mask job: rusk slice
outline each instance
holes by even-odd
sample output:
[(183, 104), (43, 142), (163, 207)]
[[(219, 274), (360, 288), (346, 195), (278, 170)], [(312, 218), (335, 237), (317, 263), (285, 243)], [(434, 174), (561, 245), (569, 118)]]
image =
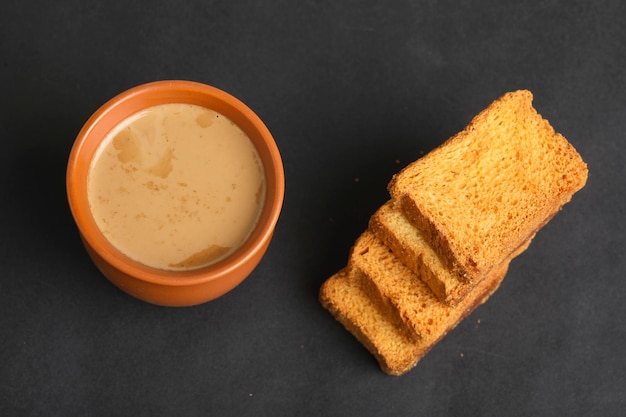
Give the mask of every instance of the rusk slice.
[(375, 358), (384, 372), (390, 375), (400, 376), (412, 369), (430, 350), (438, 342), (464, 318), (468, 315), (479, 305), (485, 302), (498, 288), (507, 270), (506, 266), (500, 267), (475, 287), (469, 295), (455, 307), (443, 305), (436, 300), (428, 288), (422, 285), (418, 291), (423, 293), (422, 298), (425, 306), (422, 313), (431, 317), (435, 314), (439, 316), (437, 323), (430, 324), (430, 331), (423, 331), (426, 336), (416, 340), (409, 338), (388, 314), (388, 310), (381, 309), (379, 305), (362, 286), (363, 278), (358, 269), (348, 266), (328, 279), (321, 287), (319, 297), (321, 303)]
[(391, 249), (395, 256), (429, 286), (438, 299), (447, 304), (456, 305), (473, 288), (473, 284), (461, 280), (455, 275), (451, 273), (439, 256), (425, 240), (421, 232), (411, 224), (400, 210), (394, 209), (393, 202), (389, 201), (381, 207), (377, 211), (370, 219), (369, 228), (387, 247)]
[(505, 94), (476, 116), (465, 129), (434, 150), (396, 174), (389, 185), (390, 194), (399, 204), (411, 223), (424, 232), (424, 237), (454, 274), (468, 281), (476, 281), (501, 263), (517, 250), (572, 198), (573, 194), (585, 185), (588, 173), (587, 166), (572, 145), (561, 135), (555, 132), (547, 120), (543, 119), (532, 106), (532, 95), (529, 91), (521, 90)]
[[(369, 229), (389, 248), (399, 260), (416, 274), (420, 279), (426, 283), (440, 301), (450, 305), (455, 305), (460, 301), (471, 291), (475, 284), (462, 280), (456, 275), (451, 273), (439, 256), (425, 240), (422, 233), (408, 221), (402, 212), (394, 207), (394, 201), (388, 201), (370, 218)], [(528, 239), (512, 256), (503, 262), (508, 263), (516, 256), (522, 253), (529, 245), (532, 239)]]
[(508, 263), (495, 270), (478, 283), (466, 297), (454, 307), (441, 302), (424, 282), (398, 259), (371, 231), (367, 230), (357, 240), (351, 252), (350, 263), (355, 277), (361, 280), (363, 288), (370, 298), (398, 328), (403, 328), (410, 339), (428, 344), (433, 343), (440, 338), (464, 316), (468, 308), (472, 307), (495, 289), (508, 269)]
[(384, 372), (391, 375), (400, 375), (410, 370), (425, 353), (422, 346), (414, 343), (386, 317), (368, 297), (361, 287), (359, 282), (349, 275), (348, 268), (344, 268), (325, 282), (320, 289), (319, 298), (322, 305), (374, 356)]

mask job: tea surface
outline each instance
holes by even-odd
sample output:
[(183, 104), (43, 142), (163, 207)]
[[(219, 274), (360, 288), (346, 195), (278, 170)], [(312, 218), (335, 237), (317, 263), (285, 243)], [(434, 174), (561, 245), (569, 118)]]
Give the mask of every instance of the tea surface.
[(265, 197), (265, 182), (262, 163), (257, 151), (247, 135), (229, 119), (214, 111), (200, 106), (176, 103), (159, 105), (145, 110), (128, 118), (111, 131), (100, 146), (91, 163), (88, 181), (88, 198), (93, 216), (102, 233), (116, 248), (129, 257), (148, 266), (169, 270), (193, 269), (211, 264), (230, 254), (242, 244), (256, 225)]

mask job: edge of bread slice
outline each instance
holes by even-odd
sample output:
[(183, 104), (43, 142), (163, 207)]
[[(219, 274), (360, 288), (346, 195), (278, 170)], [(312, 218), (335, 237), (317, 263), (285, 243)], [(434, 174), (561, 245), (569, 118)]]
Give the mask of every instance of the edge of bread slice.
[(415, 340), (407, 336), (406, 332), (399, 328), (386, 309), (381, 309), (376, 299), (373, 299), (363, 285), (363, 277), (359, 275), (359, 269), (349, 266), (339, 271), (324, 282), (318, 295), (321, 305), (372, 354), (383, 371), (388, 375), (397, 376), (407, 373), (444, 337), (477, 307), (485, 302), (499, 287), (507, 271), (508, 264), (500, 267), (478, 284), (466, 298), (454, 307), (445, 305), (437, 301), (429, 289), (424, 286), (418, 291), (423, 292), (429, 308), (438, 311), (442, 318), (438, 326), (424, 337)]
[[(427, 284), (440, 301), (450, 305), (455, 305), (459, 302), (471, 291), (475, 284), (462, 280), (456, 275), (451, 273), (439, 256), (425, 240), (421, 231), (414, 227), (400, 210), (394, 206), (394, 202), (390, 200), (378, 209), (370, 219), (369, 228), (394, 254), (400, 261), (417, 275)], [(532, 240), (532, 236), (508, 258), (503, 262), (507, 263), (527, 249)]]
[(424, 232), (424, 237), (452, 271), (462, 279), (472, 282), (479, 279), (502, 262), (519, 248), (571, 199), (574, 193), (585, 185), (588, 173), (587, 166), (572, 145), (549, 124), (532, 106), (532, 94), (524, 89), (503, 95), (475, 117), (466, 128), (423, 157), (410, 164), (391, 179), (388, 189), (411, 223)]
[[(450, 314), (455, 311), (455, 307), (441, 302), (423, 280), (394, 255), (392, 251), (370, 230), (366, 230), (356, 241), (351, 253), (349, 263), (354, 270), (354, 275), (360, 280), (366, 293), (371, 298), (396, 326), (405, 330), (407, 337), (415, 341), (424, 340), (429, 341), (435, 336), (445, 332), (450, 323)], [(474, 287), (471, 292), (464, 299), (471, 303), (473, 297), (480, 296), (480, 286), (485, 279), (489, 282), (493, 281), (490, 275)], [(508, 263), (501, 266), (506, 272), (508, 268)], [(465, 304), (461, 301), (457, 306), (462, 309)], [(498, 274), (501, 269), (497, 269), (493, 274)]]
[(400, 210), (394, 208), (393, 201), (389, 201), (381, 206), (371, 218), (369, 224), (370, 229), (394, 254), (398, 258), (427, 284), (440, 301), (450, 305), (454, 305), (464, 298), (473, 287), (470, 283), (461, 280), (449, 270), (439, 256), (426, 241), (420, 231), (412, 225)]
[(389, 375), (400, 375), (408, 371), (415, 366), (419, 358), (425, 354), (423, 347), (412, 342), (371, 300), (363, 290), (360, 284), (349, 272), (349, 268), (344, 268), (325, 281), (320, 290), (319, 299), (323, 307), (327, 310), (374, 356), (382, 370)]

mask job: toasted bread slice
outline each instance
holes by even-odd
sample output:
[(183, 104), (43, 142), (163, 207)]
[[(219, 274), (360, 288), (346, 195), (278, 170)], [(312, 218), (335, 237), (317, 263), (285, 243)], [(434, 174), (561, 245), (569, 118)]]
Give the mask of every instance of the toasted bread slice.
[(532, 106), (532, 95), (529, 91), (522, 90), (505, 94), (476, 116), (465, 129), (394, 176), (388, 188), (393, 198), (398, 202), (411, 223), (424, 232), (424, 237), (454, 274), (467, 281), (476, 281), (500, 264), (519, 248), (571, 199), (573, 194), (585, 185), (588, 173), (587, 166), (572, 145), (561, 135), (555, 132), (549, 122), (541, 117)]
[[(439, 300), (450, 305), (455, 305), (460, 301), (471, 291), (475, 284), (462, 280), (456, 275), (451, 273), (439, 256), (425, 240), (421, 231), (414, 227), (406, 218), (402, 212), (394, 207), (393, 201), (387, 201), (371, 218), (369, 224), (370, 230), (389, 248), (400, 261), (410, 269), (423, 281), (427, 284)], [(532, 239), (528, 239), (512, 256), (504, 261), (507, 263), (525, 250), (529, 245)]]
[(371, 301), (363, 290), (360, 284), (354, 277), (349, 275), (349, 268), (344, 268), (326, 281), (320, 289), (319, 298), (322, 305), (351, 333), (356, 337), (376, 359), (383, 371), (391, 375), (400, 375), (414, 367), (420, 357), (425, 354), (423, 346), (414, 343)]
[(415, 297), (423, 299), (425, 306), (421, 311), (414, 314), (424, 314), (430, 317), (438, 316), (436, 324), (423, 323), (429, 326), (429, 330), (423, 332), (426, 336), (417, 340), (407, 337), (407, 333), (397, 326), (395, 320), (390, 317), (387, 309), (381, 309), (379, 305), (362, 286), (363, 280), (358, 268), (346, 267), (328, 279), (321, 287), (319, 297), (321, 303), (375, 358), (384, 372), (390, 375), (400, 376), (412, 369), (441, 339), (478, 306), (486, 301), (498, 288), (507, 271), (507, 266), (501, 266), (473, 289), (470, 295), (453, 308), (438, 302), (427, 287), (421, 285)]
[[(438, 335), (445, 334), (451, 325), (451, 318), (460, 317), (455, 311), (464, 309), (475, 304), (475, 298), (482, 298), (487, 288), (494, 282), (493, 275), (504, 276), (509, 264), (504, 264), (501, 268), (497, 269), (476, 285), (468, 295), (456, 306), (450, 306), (441, 302), (424, 282), (395, 256), (371, 231), (367, 230), (357, 240), (350, 254), (350, 264), (354, 271), (354, 276), (361, 280), (364, 289), (368, 296), (389, 318), (399, 328), (404, 329), (408, 338), (415, 341), (424, 340), (431, 343)], [(489, 283), (483, 285), (484, 280)]]
[(440, 301), (454, 306), (473, 288), (473, 284), (459, 280), (457, 276), (451, 273), (439, 256), (425, 240), (421, 232), (410, 223), (400, 210), (394, 209), (393, 202), (389, 201), (380, 208), (376, 212), (370, 219), (369, 228), (394, 254), (405, 265), (410, 269), (423, 281), (427, 284)]

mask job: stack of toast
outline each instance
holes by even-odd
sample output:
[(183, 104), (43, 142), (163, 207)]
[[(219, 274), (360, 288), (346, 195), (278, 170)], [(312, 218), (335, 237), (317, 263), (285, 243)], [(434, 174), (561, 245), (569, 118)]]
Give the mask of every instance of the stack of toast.
[(367, 229), (356, 241), (351, 250), (347, 266), (332, 276), (322, 285), (319, 296), (321, 304), (375, 356), (383, 371), (391, 375), (401, 375), (412, 369), (430, 349), (465, 317), (494, 293), (506, 274), (511, 260), (526, 249), (537, 232), (585, 185), (588, 173), (587, 166), (572, 145), (538, 114), (532, 105), (532, 94), (524, 89), (502, 96), (477, 115), (466, 128), (423, 157), (409, 165), (393, 177), (388, 187), (391, 198), (372, 215)]

